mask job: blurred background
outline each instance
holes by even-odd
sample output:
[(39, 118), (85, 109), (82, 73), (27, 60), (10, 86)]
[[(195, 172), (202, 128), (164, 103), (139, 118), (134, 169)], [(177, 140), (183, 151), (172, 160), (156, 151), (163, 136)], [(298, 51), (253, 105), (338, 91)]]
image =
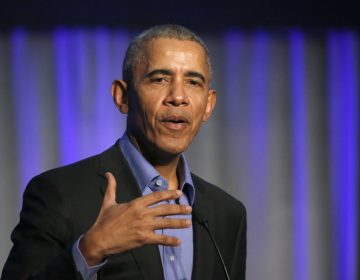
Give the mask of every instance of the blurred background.
[(214, 71), (213, 87), (218, 91), (218, 103), (213, 117), (202, 129), (187, 155), (192, 169), (195, 173), (220, 186), (245, 204), (248, 212), (248, 246), (247, 279), (252, 280), (309, 280), (359, 280), (359, 162), (360, 40), (359, 17), (360, 5), (353, 1), (311, 1), (261, 0), (208, 2), (204, 1), (97, 1), (93, 0), (61, 1), (36, 1), (2, 0), (0, 7), (0, 253), (0, 268), (4, 264), (11, 246), (10, 233), (19, 220), (23, 191), (30, 178), (45, 170), (73, 162), (102, 151), (114, 143), (123, 133), (126, 119), (113, 106), (110, 91), (111, 81), (121, 77), (122, 59), (129, 40), (143, 30), (155, 24), (173, 23), (182, 24), (198, 33), (208, 45), (212, 56)]

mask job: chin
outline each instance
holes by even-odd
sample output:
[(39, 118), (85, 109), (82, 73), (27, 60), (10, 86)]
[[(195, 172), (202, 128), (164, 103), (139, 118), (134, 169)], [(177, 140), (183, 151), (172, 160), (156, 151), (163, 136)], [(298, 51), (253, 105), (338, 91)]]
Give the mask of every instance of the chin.
[(178, 139), (170, 138), (169, 139), (165, 139), (161, 142), (163, 143), (159, 143), (158, 148), (164, 152), (171, 155), (177, 155), (185, 151), (188, 147), (190, 143), (187, 141), (182, 139)]

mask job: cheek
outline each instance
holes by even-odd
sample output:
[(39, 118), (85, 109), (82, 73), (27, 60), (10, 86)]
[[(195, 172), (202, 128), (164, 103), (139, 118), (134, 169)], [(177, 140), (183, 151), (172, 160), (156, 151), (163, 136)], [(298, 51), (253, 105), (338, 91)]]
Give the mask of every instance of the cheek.
[(134, 96), (130, 101), (129, 106), (130, 111), (131, 109), (131, 114), (136, 116), (137, 119), (146, 119), (149, 117), (148, 116), (152, 115), (152, 106), (153, 102), (152, 101), (140, 96)]
[(138, 119), (139, 118), (143, 124), (144, 128), (144, 130), (154, 130), (154, 129), (156, 125), (156, 118), (158, 110), (158, 106), (154, 103), (150, 101), (148, 101), (148, 103), (143, 102), (143, 107), (142, 105), (139, 109)]
[(207, 104), (202, 98), (201, 100), (197, 100), (197, 104), (194, 108), (193, 115), (194, 113), (194, 120), (195, 118), (197, 123), (200, 122), (200, 123), (202, 122), (204, 117), (206, 113), (206, 110)]

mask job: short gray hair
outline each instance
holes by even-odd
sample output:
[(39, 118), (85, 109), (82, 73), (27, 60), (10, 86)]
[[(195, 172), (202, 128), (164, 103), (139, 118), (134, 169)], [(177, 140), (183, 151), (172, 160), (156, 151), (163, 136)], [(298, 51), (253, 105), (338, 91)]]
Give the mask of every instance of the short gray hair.
[(198, 43), (205, 50), (207, 65), (208, 63), (210, 81), (212, 77), (212, 70), (210, 57), (209, 52), (207, 47), (201, 38), (191, 31), (185, 27), (179, 25), (169, 24), (165, 25), (158, 25), (146, 30), (132, 40), (129, 45), (126, 51), (125, 58), (124, 58), (122, 71), (123, 79), (127, 82), (129, 86), (132, 86), (133, 78), (133, 72), (136, 65), (141, 62), (145, 60), (145, 55), (144, 48), (146, 43), (154, 39), (162, 38), (166, 38), (179, 40), (186, 41), (192, 41)]

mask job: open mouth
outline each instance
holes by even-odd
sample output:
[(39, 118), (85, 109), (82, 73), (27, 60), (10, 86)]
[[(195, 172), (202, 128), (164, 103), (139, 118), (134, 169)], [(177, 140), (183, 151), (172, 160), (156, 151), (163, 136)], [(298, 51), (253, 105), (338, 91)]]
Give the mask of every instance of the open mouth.
[(162, 118), (162, 122), (169, 123), (180, 124), (184, 124), (188, 123), (187, 119), (185, 117), (179, 116), (171, 116), (167, 117), (166, 116), (163, 120)]
[(168, 116), (164, 117), (161, 121), (166, 127), (172, 130), (181, 130), (185, 128), (189, 123), (189, 122), (186, 117), (182, 116), (171, 115), (173, 116)]

